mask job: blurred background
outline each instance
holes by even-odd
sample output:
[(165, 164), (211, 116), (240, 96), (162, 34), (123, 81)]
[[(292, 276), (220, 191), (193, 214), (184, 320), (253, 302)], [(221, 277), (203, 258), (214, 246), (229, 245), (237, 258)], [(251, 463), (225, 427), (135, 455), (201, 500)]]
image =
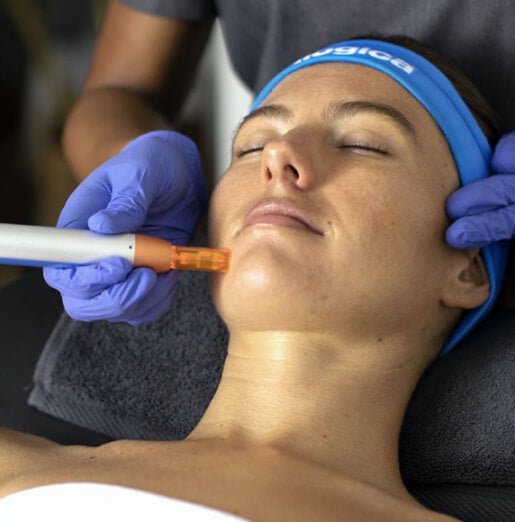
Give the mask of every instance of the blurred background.
[[(67, 198), (76, 185), (64, 158), (61, 146), (61, 134), (66, 115), (79, 92), (86, 73), (107, 0), (0, 0), (0, 166), (0, 223), (54, 225)], [(213, 31), (196, 78), (194, 88), (184, 108), (177, 129), (193, 138), (199, 147), (209, 188), (211, 189), (229, 164), (230, 141), (233, 130), (250, 106), (252, 95), (236, 76), (230, 66), (220, 29), (217, 22)], [(0, 266), (0, 287), (20, 276), (22, 268)]]

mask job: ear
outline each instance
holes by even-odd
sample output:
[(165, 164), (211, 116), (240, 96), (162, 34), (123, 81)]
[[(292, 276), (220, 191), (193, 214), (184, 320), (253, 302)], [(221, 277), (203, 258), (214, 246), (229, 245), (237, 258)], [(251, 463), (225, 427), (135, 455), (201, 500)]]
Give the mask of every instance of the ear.
[(450, 308), (472, 309), (481, 305), (487, 300), (490, 290), (490, 284), (486, 268), (478, 248), (455, 251), (456, 261), (455, 266), (449, 275), (449, 280), (447, 285), (443, 289), (441, 300), (444, 305)]

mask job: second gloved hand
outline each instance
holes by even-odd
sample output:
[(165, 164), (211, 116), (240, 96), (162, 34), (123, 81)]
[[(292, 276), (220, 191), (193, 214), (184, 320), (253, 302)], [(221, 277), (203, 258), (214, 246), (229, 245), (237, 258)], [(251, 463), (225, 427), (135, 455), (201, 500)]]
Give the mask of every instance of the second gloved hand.
[[(155, 131), (143, 135), (129, 143), (121, 152), (98, 167), (76, 188), (67, 201), (56, 224), (60, 228), (89, 229), (94, 232), (106, 234), (141, 233), (161, 238), (179, 245), (189, 244), (198, 221), (207, 204), (208, 198), (198, 151), (191, 139), (172, 131)], [(169, 308), (178, 276), (177, 270), (160, 275), (147, 268), (132, 268), (129, 262), (122, 258), (112, 257), (93, 264), (67, 268), (44, 267), (44, 278), (49, 285), (61, 292), (65, 309), (72, 318), (83, 321), (104, 320), (139, 325), (158, 319)]]
[(458, 189), (449, 196), (446, 205), (448, 216), (454, 221), (447, 230), (446, 237), (448, 244), (455, 248), (479, 248), (497, 241), (508, 240), (515, 236), (515, 132), (503, 136), (497, 145), (492, 156), (491, 165), (494, 175)]

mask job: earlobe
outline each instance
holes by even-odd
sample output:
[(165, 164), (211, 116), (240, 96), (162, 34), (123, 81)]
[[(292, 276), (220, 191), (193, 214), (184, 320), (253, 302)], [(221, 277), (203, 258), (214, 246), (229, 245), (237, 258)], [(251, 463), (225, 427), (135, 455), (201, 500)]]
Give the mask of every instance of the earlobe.
[(479, 249), (468, 249), (461, 252), (463, 255), (460, 260), (455, 271), (451, 276), (451, 282), (444, 290), (444, 294), (442, 297), (442, 303), (448, 307), (455, 308), (472, 309), (482, 305), (488, 298), (490, 290), (490, 284), (487, 271)]

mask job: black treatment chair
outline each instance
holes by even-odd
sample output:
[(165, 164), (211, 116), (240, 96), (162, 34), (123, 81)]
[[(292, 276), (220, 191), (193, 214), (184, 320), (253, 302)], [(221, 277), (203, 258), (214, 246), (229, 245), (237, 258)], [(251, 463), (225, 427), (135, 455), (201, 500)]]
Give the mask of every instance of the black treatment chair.
[[(483, 322), (471, 336), (449, 354), (429, 367), (414, 393), (405, 417), (400, 439), (400, 462), (404, 481), (413, 495), (428, 508), (454, 516), (466, 522), (515, 522), (515, 321), (512, 313), (495, 312)], [(81, 402), (81, 390), (87, 389), (87, 376), (72, 373), (71, 380), (77, 386), (71, 398), (59, 392), (58, 382), (44, 384), (45, 372), (33, 381), (34, 371), (46, 342), (52, 334), (53, 351), (64, 341), (75, 343), (83, 357), (103, 357), (102, 344), (113, 347), (126, 343), (130, 351), (132, 340), (139, 335), (149, 337), (148, 329), (135, 334), (130, 326), (105, 323), (78, 323), (63, 316), (60, 295), (45, 285), (40, 270), (28, 269), (20, 279), (0, 290), (0, 426), (43, 436), (63, 444), (99, 445), (112, 440), (138, 434), (133, 421), (124, 419), (123, 412), (115, 419), (117, 404), (107, 404), (103, 412), (106, 419), (88, 415), (88, 405)], [(191, 321), (186, 331), (200, 331), (208, 311), (199, 307), (195, 315), (185, 317), (185, 300), (208, 301), (206, 278), (184, 272), (168, 317), (152, 328), (172, 330), (177, 343), (168, 354), (176, 359), (171, 367), (180, 373), (182, 332), (173, 323)], [(163, 426), (149, 417), (142, 418), (142, 438), (182, 438), (193, 427), (206, 403), (201, 401), (196, 414), (180, 426)], [(194, 390), (205, 389), (206, 377), (211, 379), (210, 395), (216, 388), (216, 378), (207, 374), (204, 367), (201, 372), (189, 371), (188, 376), (202, 374)], [(186, 409), (192, 389), (189, 384), (176, 387), (178, 399)], [(38, 408), (46, 413), (28, 405), (27, 400), (36, 393)], [(111, 389), (107, 400), (119, 401), (116, 389)], [(218, 330), (214, 337), (220, 346), (225, 340)], [(220, 370), (224, 358), (223, 354), (216, 359), (216, 367)], [(88, 345), (90, 335), (92, 350)], [(191, 366), (191, 361), (181, 360)]]

